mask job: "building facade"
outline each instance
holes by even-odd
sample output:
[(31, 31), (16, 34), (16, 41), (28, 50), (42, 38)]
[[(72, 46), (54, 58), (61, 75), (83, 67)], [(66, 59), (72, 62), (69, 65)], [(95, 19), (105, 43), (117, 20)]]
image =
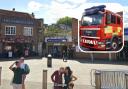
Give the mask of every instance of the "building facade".
[(11, 51), (13, 54), (13, 56), (17, 56), (17, 57), (26, 55), (27, 56), (34, 55), (38, 53), (38, 47), (39, 39), (38, 37), (39, 31), (42, 27), (42, 25), (40, 24), (42, 24), (41, 20), (35, 18), (33, 13), (31, 14), (26, 13), (22, 12), (15, 11), (15, 9), (11, 10), (13, 11), (5, 10), (0, 9), (0, 53), (2, 57), (7, 57), (9, 51)]

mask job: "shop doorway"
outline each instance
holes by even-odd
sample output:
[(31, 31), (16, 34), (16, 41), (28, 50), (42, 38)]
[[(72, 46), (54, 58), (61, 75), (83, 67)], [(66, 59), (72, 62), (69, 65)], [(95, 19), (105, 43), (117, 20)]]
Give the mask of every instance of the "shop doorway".
[(123, 60), (128, 61), (127, 57), (128, 59), (128, 42), (125, 42), (125, 43), (124, 47), (122, 51), (118, 53), (118, 58), (119, 60)]
[(59, 45), (55, 46), (48, 46), (48, 55), (49, 53), (52, 54), (53, 57), (56, 58), (62, 58), (62, 55), (63, 51), (67, 51), (67, 46), (62, 46)]

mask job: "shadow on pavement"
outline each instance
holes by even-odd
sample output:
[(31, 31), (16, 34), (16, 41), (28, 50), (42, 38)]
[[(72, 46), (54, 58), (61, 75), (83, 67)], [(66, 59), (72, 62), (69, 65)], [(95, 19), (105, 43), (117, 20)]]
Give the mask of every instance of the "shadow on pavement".
[[(18, 58), (0, 58), (0, 62), (5, 61), (15, 61), (20, 59)], [(42, 57), (26, 57), (25, 60), (30, 60), (37, 59), (42, 60)]]
[(81, 63), (94, 64), (106, 64), (119, 65), (128, 65), (128, 61), (126, 60), (114, 60), (102, 59), (103, 60), (99, 59), (93, 59), (95, 60), (87, 59), (77, 59), (75, 60)]
[[(27, 80), (26, 85), (26, 89), (42, 89), (42, 83), (40, 82), (30, 82), (32, 81), (28, 82)], [(2, 86), (1, 84), (0, 89), (12, 89), (12, 85), (11, 85), (9, 80), (2, 80)], [(94, 87), (87, 85), (77, 85), (77, 83), (74, 87), (74, 89), (96, 89)], [(53, 89), (53, 84), (52, 83), (48, 83), (47, 88), (48, 89)]]

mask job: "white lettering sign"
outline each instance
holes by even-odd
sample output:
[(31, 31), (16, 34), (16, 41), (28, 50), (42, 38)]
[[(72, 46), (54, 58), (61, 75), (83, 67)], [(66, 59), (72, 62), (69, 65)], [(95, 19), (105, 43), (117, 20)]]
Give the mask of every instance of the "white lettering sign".
[(83, 43), (90, 44), (97, 45), (98, 42), (95, 40), (91, 40), (83, 39), (81, 40)]

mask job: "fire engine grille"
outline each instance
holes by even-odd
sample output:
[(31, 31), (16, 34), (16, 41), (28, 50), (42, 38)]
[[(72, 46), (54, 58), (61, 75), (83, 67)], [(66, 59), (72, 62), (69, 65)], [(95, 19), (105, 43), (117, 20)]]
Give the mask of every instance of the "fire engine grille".
[(95, 46), (92, 44), (86, 44), (86, 46), (93, 47)]
[(88, 36), (93, 37), (97, 37), (97, 30), (82, 30), (81, 33), (82, 31), (82, 36)]

